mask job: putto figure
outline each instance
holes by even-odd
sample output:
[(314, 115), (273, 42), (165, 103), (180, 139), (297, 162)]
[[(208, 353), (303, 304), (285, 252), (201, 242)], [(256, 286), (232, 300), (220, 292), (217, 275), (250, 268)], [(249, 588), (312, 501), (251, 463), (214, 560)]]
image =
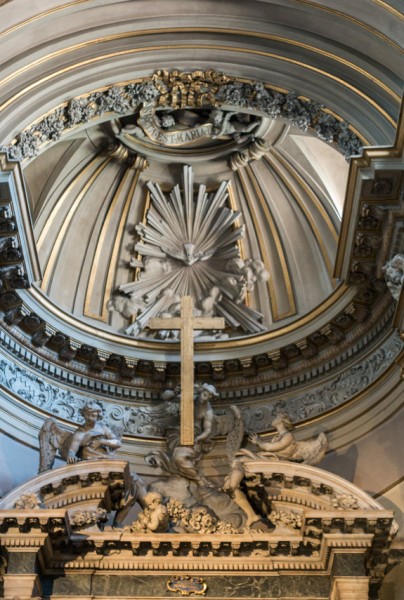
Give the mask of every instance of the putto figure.
[(396, 254), (395, 256), (388, 261), (384, 266), (382, 270), (384, 273), (386, 283), (389, 290), (394, 299), (397, 301), (399, 300), (404, 281), (404, 255), (400, 254)]
[(102, 407), (94, 402), (89, 402), (81, 408), (79, 412), (84, 419), (84, 423), (77, 428), (73, 433), (66, 431), (59, 427), (53, 418), (47, 419), (41, 429), (39, 434), (40, 446), (40, 460), (39, 473), (43, 472), (52, 468), (57, 452), (59, 452), (61, 458), (68, 463), (75, 463), (79, 461), (103, 458), (110, 458), (121, 445), (119, 433), (112, 431), (102, 420)]

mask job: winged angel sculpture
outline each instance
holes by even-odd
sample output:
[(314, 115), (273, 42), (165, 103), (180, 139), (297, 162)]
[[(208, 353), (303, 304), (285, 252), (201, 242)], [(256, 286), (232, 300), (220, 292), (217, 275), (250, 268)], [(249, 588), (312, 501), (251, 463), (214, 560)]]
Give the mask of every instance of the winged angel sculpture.
[(102, 458), (110, 458), (121, 445), (120, 432), (113, 432), (102, 420), (102, 408), (94, 402), (88, 402), (79, 411), (85, 422), (73, 432), (66, 431), (58, 426), (53, 418), (47, 419), (42, 427), (39, 435), (40, 445), (40, 457), (39, 474), (52, 468), (58, 451), (60, 457), (68, 463), (73, 463), (83, 460), (88, 460)]
[(240, 487), (242, 481), (246, 475), (246, 463), (258, 460), (283, 460), (314, 465), (318, 464), (324, 457), (329, 443), (324, 433), (320, 433), (317, 437), (304, 441), (297, 441), (293, 433), (294, 426), (289, 416), (284, 413), (278, 413), (273, 420), (272, 425), (277, 432), (272, 441), (266, 442), (262, 441), (258, 435), (254, 433), (249, 435), (249, 441), (258, 447), (259, 453), (240, 447), (244, 434), (244, 428), (241, 414), (237, 406), (232, 406), (236, 424), (227, 436), (227, 452), (231, 469), (224, 482), (223, 491), (227, 492), (247, 515), (247, 527), (260, 520)]

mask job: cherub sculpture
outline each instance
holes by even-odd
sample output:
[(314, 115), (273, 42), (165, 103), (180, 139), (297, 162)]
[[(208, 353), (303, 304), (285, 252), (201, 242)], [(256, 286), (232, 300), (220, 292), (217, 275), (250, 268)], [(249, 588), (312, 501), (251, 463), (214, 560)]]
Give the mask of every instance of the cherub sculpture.
[(279, 412), (272, 422), (272, 426), (276, 429), (277, 434), (271, 442), (262, 442), (258, 435), (254, 433), (249, 435), (249, 440), (259, 448), (260, 452), (256, 453), (247, 449), (237, 449), (237, 442), (242, 440), (243, 430), (242, 419), (237, 407), (232, 407), (236, 420), (237, 425), (234, 429), (233, 439), (228, 435), (228, 443), (231, 439), (232, 446), (228, 447), (228, 452), (231, 470), (225, 479), (222, 489), (233, 497), (235, 501), (247, 515), (247, 526), (259, 520), (259, 516), (254, 511), (245, 495), (240, 489), (240, 485), (246, 474), (246, 463), (256, 460), (283, 460), (304, 463), (310, 465), (316, 465), (324, 458), (328, 445), (327, 439), (324, 433), (320, 433), (317, 437), (306, 441), (297, 441), (292, 433), (294, 426), (289, 416)]
[(74, 463), (79, 461), (111, 457), (117, 449), (121, 446), (120, 435), (109, 428), (102, 420), (102, 408), (91, 400), (79, 410), (85, 422), (77, 428), (73, 433), (66, 431), (59, 427), (53, 418), (47, 419), (41, 429), (39, 434), (40, 446), (40, 458), (39, 473), (43, 472), (52, 468), (57, 452), (68, 463)]
[(130, 532), (141, 532), (148, 533), (165, 532), (168, 528), (170, 519), (167, 508), (160, 493), (156, 492), (148, 492), (143, 499), (143, 503), (144, 509), (138, 516), (137, 520), (130, 526), (128, 528)]
[(320, 433), (316, 438), (305, 441), (300, 441), (296, 440), (293, 433), (294, 426), (288, 415), (283, 413), (279, 413), (272, 422), (272, 426), (277, 430), (277, 434), (271, 442), (262, 442), (257, 434), (251, 434), (249, 438), (252, 443), (256, 445), (262, 451), (261, 456), (272, 459), (299, 462), (311, 465), (316, 465), (323, 459), (328, 446), (327, 438), (324, 433)]
[(397, 254), (387, 262), (384, 266), (382, 270), (384, 272), (386, 284), (392, 295), (397, 302), (399, 300), (404, 281), (404, 255), (400, 254)]

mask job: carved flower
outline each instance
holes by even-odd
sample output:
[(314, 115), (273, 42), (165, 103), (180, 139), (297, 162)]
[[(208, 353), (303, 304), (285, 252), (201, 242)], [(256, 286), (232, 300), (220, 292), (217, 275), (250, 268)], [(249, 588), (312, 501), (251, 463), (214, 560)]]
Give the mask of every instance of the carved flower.
[(41, 501), (35, 493), (29, 494), (22, 494), (19, 499), (15, 502), (14, 507), (16, 509), (23, 510), (29, 510), (41, 508)]
[(291, 527), (291, 528), (300, 529), (302, 525), (302, 518), (300, 514), (292, 512), (288, 512), (281, 510), (279, 511), (271, 511), (269, 519), (276, 525), (283, 525)]
[(338, 496), (332, 497), (331, 501), (333, 508), (338, 510), (359, 509), (358, 500), (351, 495), (345, 493)]
[(98, 523), (104, 522), (108, 519), (108, 514), (106, 510), (101, 508), (98, 508), (94, 510), (83, 510), (85, 511), (78, 510), (70, 514), (70, 522), (73, 529), (89, 526), (95, 525)]

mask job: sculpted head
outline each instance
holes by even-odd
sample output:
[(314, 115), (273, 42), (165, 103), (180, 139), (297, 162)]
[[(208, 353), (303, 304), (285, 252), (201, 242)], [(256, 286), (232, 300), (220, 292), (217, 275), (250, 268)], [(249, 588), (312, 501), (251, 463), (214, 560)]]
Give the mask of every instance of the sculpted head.
[(210, 111), (209, 119), (214, 125), (218, 125), (222, 122), (223, 118), (223, 111), (222, 111), (219, 109), (214, 109)]
[(148, 492), (144, 497), (143, 501), (146, 506), (150, 508), (156, 507), (157, 506), (162, 503), (162, 497), (160, 493), (156, 492)]
[(92, 401), (90, 401), (83, 406), (79, 411), (80, 415), (84, 418), (85, 422), (94, 422), (102, 420), (102, 409), (100, 405)]
[(290, 418), (286, 413), (280, 412), (275, 416), (275, 417), (272, 422), (272, 426), (276, 428), (278, 426), (282, 424), (289, 430), (293, 430), (294, 426)]
[(207, 403), (210, 400), (214, 398), (218, 398), (219, 394), (214, 386), (210, 384), (206, 383), (204, 383), (198, 387), (198, 400), (203, 403)]

